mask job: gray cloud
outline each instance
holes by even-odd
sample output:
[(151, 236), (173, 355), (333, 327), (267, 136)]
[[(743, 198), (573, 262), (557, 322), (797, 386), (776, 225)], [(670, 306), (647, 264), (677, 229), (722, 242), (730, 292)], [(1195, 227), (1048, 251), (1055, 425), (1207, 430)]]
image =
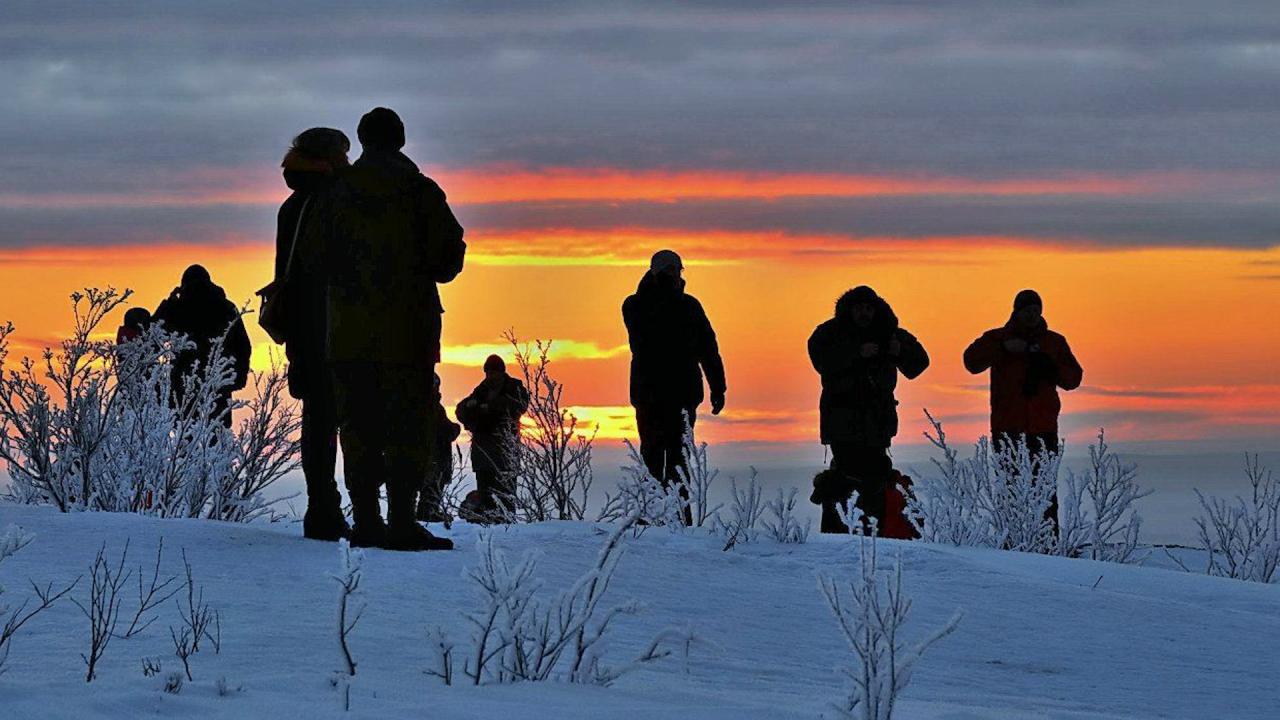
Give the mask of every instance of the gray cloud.
[[(190, 167), (272, 169), (291, 134), (321, 123), (352, 130), (360, 113), (376, 104), (391, 104), (407, 119), (414, 158), (435, 165), (603, 166), (926, 174), (995, 177), (1150, 171), (1280, 174), (1280, 146), (1272, 141), (1280, 110), (1280, 7), (1272, 2), (1235, 2), (1230, 12), (1206, 13), (1203, 4), (1148, 0), (1116, 3), (814, 3), (799, 7), (759, 2), (376, 3), (5, 3), (0, 9), (0, 145), (0, 194), (114, 191), (165, 186)], [(1273, 246), (1275, 190), (1242, 201), (1073, 202), (879, 201), (790, 203), (792, 210), (734, 206), (729, 218), (803, 232), (869, 232), (907, 228), (1058, 238), (1084, 236), (1103, 242)], [(71, 215), (50, 216), (46, 228), (9, 230), (10, 246), (72, 229)], [(538, 208), (476, 209), (480, 224), (537, 212)], [(677, 224), (699, 208), (686, 202), (667, 212)], [(101, 235), (124, 234), (128, 218), (108, 221)], [(223, 223), (245, 223), (233, 210)]]

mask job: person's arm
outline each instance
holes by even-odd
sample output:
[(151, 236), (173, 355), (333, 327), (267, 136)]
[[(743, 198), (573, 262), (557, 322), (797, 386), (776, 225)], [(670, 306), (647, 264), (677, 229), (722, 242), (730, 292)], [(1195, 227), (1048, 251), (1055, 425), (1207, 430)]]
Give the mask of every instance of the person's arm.
[(989, 369), (998, 359), (1003, 350), (1001, 343), (1001, 333), (999, 329), (988, 331), (975, 340), (964, 352), (963, 360), (966, 370), (972, 374), (979, 374)]
[(920, 375), (928, 368), (930, 361), (927, 353), (918, 339), (906, 330), (899, 328), (893, 340), (896, 344), (897, 354), (894, 361), (901, 373), (908, 379), (914, 379)]
[(723, 407), (727, 387), (726, 376), (722, 357), (719, 350), (717, 337), (704, 309), (696, 299), (690, 298), (695, 315), (695, 322), (698, 329), (697, 348), (698, 361), (706, 378), (711, 398), (713, 414), (718, 414)]
[(636, 303), (638, 302), (634, 296), (630, 296), (622, 303), (622, 311), (623, 319), (628, 335), (629, 348), (633, 354), (643, 349), (647, 340), (644, 336), (637, 314)]
[(523, 383), (516, 379), (511, 393), (508, 398), (512, 417), (518, 418), (527, 411), (531, 401), (530, 393)]
[[(277, 228), (276, 247), (274, 267), (274, 280), (279, 281), (284, 277), (288, 264), (288, 259), (292, 250), (293, 238), (297, 223), (302, 218), (296, 218), (291, 211), (294, 197), (291, 195), (280, 207), (277, 216)], [(292, 217), (294, 222), (289, 222)]]
[(251, 353), (251, 343), (241, 317), (238, 314), (229, 327), (226, 344), (226, 350), (234, 361), (235, 371), (235, 382), (233, 386), (234, 391), (242, 389), (247, 385), (249, 376)]
[(464, 240), (464, 231), (448, 204), (444, 191), (433, 181), (424, 177), (423, 193), (420, 201), (425, 209), (426, 239), (426, 262), (429, 275), (438, 283), (448, 283), (461, 273), (465, 260), (466, 244)]
[(858, 355), (850, 340), (838, 336), (836, 328), (825, 323), (818, 326), (811, 335), (808, 342), (808, 351), (812, 366), (822, 377), (845, 370), (853, 365)]
[(1056, 372), (1055, 382), (1057, 386), (1066, 391), (1074, 390), (1080, 386), (1083, 376), (1083, 370), (1063, 336), (1060, 343), (1056, 343), (1052, 353), (1046, 353), (1052, 361)]

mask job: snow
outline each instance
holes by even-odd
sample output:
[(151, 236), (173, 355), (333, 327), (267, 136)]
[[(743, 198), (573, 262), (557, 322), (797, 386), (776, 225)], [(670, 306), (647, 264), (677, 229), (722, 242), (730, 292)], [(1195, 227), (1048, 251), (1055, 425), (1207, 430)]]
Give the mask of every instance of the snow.
[[(350, 641), (358, 665), (348, 714), (331, 680), (342, 664), (336, 637), (338, 545), (301, 539), (299, 525), (241, 525), (199, 520), (164, 520), (121, 514), (60, 514), (52, 509), (0, 505), (0, 527), (17, 523), (36, 539), (0, 567), (9, 602), (22, 598), (26, 581), (66, 581), (84, 572), (104, 541), (112, 558), (130, 538), (130, 565), (149, 564), (163, 535), (166, 573), (180, 573), (183, 547), (210, 604), (222, 613), (222, 654), (203, 648), (192, 660), (194, 678), (177, 696), (161, 692), (164, 676), (179, 666), (167, 628), (179, 620), (171, 600), (156, 623), (139, 637), (111, 643), (93, 684), (86, 684), (80, 656), (86, 645), (87, 623), (73, 604), (63, 602), (29, 624), (15, 642), (0, 687), (3, 718), (263, 717), (606, 718), (817, 718), (846, 691), (835, 667), (850, 658), (816, 583), (818, 572), (853, 574), (858, 552), (849, 538), (814, 535), (808, 544), (783, 545), (764, 539), (724, 552), (720, 537), (652, 528), (629, 544), (608, 596), (615, 603), (634, 598), (646, 604), (641, 614), (620, 618), (608, 653), (619, 662), (633, 656), (661, 629), (690, 624), (702, 639), (687, 661), (678, 655), (637, 670), (608, 688), (560, 683), (448, 687), (423, 672), (434, 662), (426, 640), (429, 628), (443, 624), (459, 641), (467, 633), (460, 616), (476, 602), (463, 571), (476, 562), (477, 527), (460, 524), (448, 533), (459, 546), (454, 552), (412, 554), (367, 550), (361, 589), (367, 608)], [(882, 567), (901, 551), (907, 592), (915, 601), (906, 633), (921, 638), (963, 610), (961, 626), (923, 656), (897, 717), (956, 720), (967, 718), (1274, 718), (1280, 705), (1280, 588), (1171, 570), (882, 540)], [(538, 572), (548, 591), (565, 587), (594, 561), (605, 530), (590, 523), (554, 522), (492, 530), (495, 544), (515, 558), (530, 550), (540, 555)], [(141, 658), (161, 658), (165, 672), (145, 679)], [(219, 677), (240, 691), (221, 697), (215, 688)]]

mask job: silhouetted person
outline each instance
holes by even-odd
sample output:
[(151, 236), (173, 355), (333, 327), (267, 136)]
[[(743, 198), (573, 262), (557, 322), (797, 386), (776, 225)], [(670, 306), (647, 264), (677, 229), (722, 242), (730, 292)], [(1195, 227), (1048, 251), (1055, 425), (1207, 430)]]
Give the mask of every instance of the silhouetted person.
[(916, 338), (902, 327), (888, 303), (867, 286), (859, 286), (843, 294), (836, 303), (834, 317), (818, 326), (807, 343), (812, 365), (821, 376), (820, 421), (821, 442), (831, 448), (831, 470), (818, 476), (812, 500), (822, 505), (821, 531), (825, 533), (847, 532), (836, 506), (847, 509), (847, 501), (853, 491), (858, 491), (857, 507), (868, 517), (879, 521), (884, 517), (885, 491), (894, 476), (888, 449), (898, 430), (897, 402), (894, 396), (899, 372), (909, 380), (918, 377), (929, 365), (928, 355)]
[[(709, 388), (712, 414), (717, 416), (725, 406), (726, 379), (715, 333), (700, 302), (685, 292), (682, 259), (672, 250), (661, 250), (652, 257), (649, 270), (640, 281), (636, 292), (624, 301), (622, 311), (631, 349), (630, 400), (635, 409), (641, 454), (650, 473), (666, 486), (673, 482), (680, 483), (681, 497), (687, 497), (688, 490), (681, 481), (678, 468), (684, 467), (683, 438), (686, 415), (691, 428), (696, 423), (697, 409), (704, 398), (703, 375)], [(691, 524), (690, 511), (685, 507), (685, 523)]]
[(435, 387), (434, 404), (431, 410), (433, 417), (434, 446), (430, 466), (418, 498), (416, 516), (420, 522), (447, 522), (451, 519), (445, 511), (443, 505), (444, 493), (453, 476), (453, 444), (460, 435), (461, 427), (449, 419), (445, 409), (441, 402), (439, 374), (434, 377)]
[(516, 491), (513, 474), (518, 451), (520, 419), (527, 409), (530, 401), (530, 393), (521, 381), (507, 374), (504, 361), (498, 355), (490, 355), (484, 364), (485, 379), (456, 407), (456, 417), (471, 434), (471, 458), (477, 486), (476, 493), (468, 498), (460, 510), (462, 517), (470, 522), (492, 522), (515, 509), (513, 502)]
[[(987, 331), (967, 348), (964, 354), (964, 364), (969, 373), (978, 374), (990, 369), (990, 396), (992, 443), (997, 451), (1003, 450), (1009, 442), (1025, 441), (1031, 453), (1059, 452), (1058, 422), (1061, 406), (1058, 389), (1069, 391), (1081, 385), (1083, 371), (1064, 337), (1050, 330), (1043, 316), (1043, 303), (1038, 293), (1030, 289), (1021, 291), (1015, 296), (1012, 315), (1004, 326)], [(1053, 522), (1056, 533), (1058, 525), (1057, 495), (1055, 491), (1046, 516)]]
[[(378, 546), (399, 550), (427, 550), (452, 548), (451, 541), (434, 536), (414, 520), (414, 501), (431, 463), (431, 409), (433, 366), (439, 361), (442, 307), (436, 282), (448, 282), (461, 271), (464, 251), (463, 232), (438, 185), (420, 173), (414, 163), (400, 151), (405, 142), (403, 124), (393, 111), (378, 107), (362, 117), (357, 130), (364, 153), (318, 200), (315, 235), (324, 238), (327, 268), (327, 358), (331, 367), (336, 411), (353, 520), (351, 543), (357, 546)], [(389, 515), (384, 525), (379, 504), (379, 488), (385, 481)], [(312, 221), (307, 221), (307, 237), (312, 237)]]
[(222, 352), (233, 361), (234, 375), (231, 386), (220, 389), (216, 409), (226, 427), (233, 425), (229, 409), (232, 392), (245, 388), (248, 380), (251, 345), (237, 307), (227, 299), (225, 291), (213, 282), (208, 271), (200, 265), (192, 265), (184, 271), (180, 284), (159, 306), (153, 316), (153, 321), (162, 322), (167, 330), (185, 335), (196, 347), (177, 354), (173, 375), (173, 394), (175, 403), (181, 405), (185, 400), (186, 387), (183, 378), (198, 367), (202, 370), (209, 366), (215, 341), (225, 335)]
[(150, 311), (142, 307), (134, 307), (125, 312), (121, 326), (117, 330), (116, 342), (118, 345), (134, 340), (141, 336), (151, 324), (152, 318)]
[(339, 174), (348, 168), (349, 139), (340, 130), (315, 127), (297, 135), (282, 162), (284, 182), (292, 191), (278, 212), (274, 280), (283, 286), (289, 314), (286, 348), (290, 394), (302, 404), (301, 461), (307, 489), (307, 508), (303, 521), (303, 533), (306, 538), (334, 541), (349, 534), (335, 477), (337, 442), (336, 411), (325, 354), (327, 276), (318, 244), (302, 234), (304, 215), (313, 209), (313, 197), (329, 189)]

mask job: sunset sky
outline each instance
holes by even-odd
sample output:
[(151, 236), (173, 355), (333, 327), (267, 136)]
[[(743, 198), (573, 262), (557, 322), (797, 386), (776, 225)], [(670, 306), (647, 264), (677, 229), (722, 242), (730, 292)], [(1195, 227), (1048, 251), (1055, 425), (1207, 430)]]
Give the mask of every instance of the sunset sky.
[[(407, 153), (441, 184), (468, 235), (468, 267), (446, 288), (444, 391), (451, 405), (471, 388), (504, 329), (558, 341), (554, 364), (570, 402), (609, 439), (631, 435), (626, 340), (619, 309), (657, 248), (670, 247), (685, 256), (689, 291), (701, 298), (718, 333), (728, 372), (728, 410), (698, 426), (705, 439), (816, 443), (818, 380), (808, 363), (804, 342), (845, 288), (874, 286), (928, 350), (934, 364), (920, 379), (900, 385), (903, 442), (917, 442), (926, 406), (965, 439), (986, 431), (986, 378), (965, 374), (960, 353), (976, 335), (1005, 321), (1017, 289), (1039, 289), (1050, 326), (1066, 335), (1085, 369), (1083, 388), (1064, 397), (1064, 433), (1081, 438), (1105, 425), (1112, 438), (1280, 446), (1280, 91), (1280, 6), (1273, 2), (1233, 2), (1230, 10), (1157, 1), (1058, 4), (1031, 3), (612, 3), (226, 3), (177, 11), (168, 3), (3, 3), (0, 20), (0, 318), (15, 322), (17, 354), (35, 354), (69, 329), (68, 293), (87, 285), (133, 287), (139, 304), (155, 308), (190, 262), (202, 262), (238, 302), (270, 280), (276, 210), (286, 194), (278, 164), (292, 136), (310, 126), (337, 126), (353, 138), (359, 115), (378, 104), (395, 108), (407, 125)], [(269, 364), (268, 341), (253, 325), (256, 365)]]

